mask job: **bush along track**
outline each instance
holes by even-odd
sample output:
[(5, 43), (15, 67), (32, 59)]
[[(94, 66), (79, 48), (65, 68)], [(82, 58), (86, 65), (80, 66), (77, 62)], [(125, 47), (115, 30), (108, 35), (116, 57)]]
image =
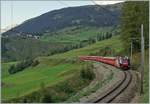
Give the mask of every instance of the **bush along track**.
[[(66, 101), (67, 102), (77, 102), (88, 103), (99, 102), (99, 101), (101, 95), (106, 95), (107, 92), (112, 90), (120, 81), (122, 84), (120, 85), (122, 86), (118, 87), (118, 92), (117, 90), (115, 91), (114, 89), (114, 93), (110, 94), (111, 95), (113, 96), (108, 96), (110, 99), (109, 101), (108, 100), (109, 99), (102, 99), (100, 102), (106, 103), (104, 102), (111, 101), (109, 102), (118, 103), (120, 102), (125, 103), (130, 102), (135, 95), (135, 93), (137, 90), (137, 80), (136, 73), (133, 71), (129, 71), (127, 75), (129, 75), (123, 84), (122, 82), (124, 77), (125, 79), (125, 74), (126, 72), (119, 70), (118, 69), (114, 67), (109, 65), (102, 64), (98, 63), (100, 64), (94, 69), (98, 69), (100, 70), (99, 73), (95, 70), (95, 74), (97, 74), (95, 80), (92, 81), (90, 85), (79, 92), (74, 96), (73, 96)], [(98, 80), (95, 82), (93, 81)], [(130, 79), (131, 77), (131, 81)], [(100, 76), (102, 77), (99, 77)], [(112, 97), (112, 100), (111, 98)]]
[(91, 95), (97, 92), (97, 90), (98, 90), (102, 88), (103, 87), (113, 79), (114, 79), (114, 73), (117, 73), (109, 69), (104, 69), (107, 68), (103, 66), (105, 65), (98, 63), (94, 63), (94, 68), (93, 68), (95, 75), (95, 79), (91, 82), (89, 86), (86, 87), (73, 96), (69, 98), (66, 102), (88, 102), (88, 100), (92, 100), (89, 98), (93, 98), (93, 95)]

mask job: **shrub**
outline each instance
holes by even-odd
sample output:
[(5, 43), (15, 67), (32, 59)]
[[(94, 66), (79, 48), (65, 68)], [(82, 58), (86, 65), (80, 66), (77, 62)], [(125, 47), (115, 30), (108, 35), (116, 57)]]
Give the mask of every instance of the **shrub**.
[(33, 67), (37, 66), (39, 63), (38, 59), (37, 61), (36, 59), (34, 62), (33, 60), (32, 67)]
[(81, 69), (80, 76), (84, 79), (92, 80), (95, 76), (95, 75), (92, 70), (93, 66), (94, 65), (88, 64), (90, 65), (86, 65), (82, 70)]
[(62, 92), (64, 92), (70, 94), (68, 93), (73, 93), (74, 91), (71, 85), (66, 81), (62, 83), (58, 85), (57, 84), (57, 89), (61, 91)]
[(15, 71), (15, 65), (11, 65), (9, 69), (8, 70), (9, 74), (13, 74)]
[(52, 101), (50, 93), (47, 92), (43, 93), (43, 94), (41, 98), (41, 102), (44, 103), (51, 103)]
[(40, 93), (36, 91), (36, 92), (31, 93), (31, 95), (27, 96), (26, 97), (28, 103), (35, 102), (40, 102), (41, 94)]
[(29, 60), (26, 60), (16, 64), (17, 65), (11, 65), (9, 69), (8, 70), (9, 74), (13, 74), (23, 70), (28, 67), (31, 66), (32, 62), (33, 64), (33, 60), (31, 59), (27, 59)]

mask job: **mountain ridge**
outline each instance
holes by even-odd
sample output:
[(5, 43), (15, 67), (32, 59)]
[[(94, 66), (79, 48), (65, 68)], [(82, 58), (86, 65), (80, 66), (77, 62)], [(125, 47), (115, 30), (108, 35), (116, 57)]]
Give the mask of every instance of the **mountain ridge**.
[[(118, 4), (105, 5), (101, 6), (93, 5), (80, 6), (76, 7), (72, 7), (64, 8), (47, 12), (36, 17), (29, 19), (25, 21), (21, 24), (13, 28), (14, 31), (30, 33), (36, 33), (51, 32), (56, 31), (63, 28), (73, 26), (97, 26), (95, 27), (111, 26), (118, 25), (119, 23), (120, 10), (121, 10), (122, 3), (118, 3)], [(10, 30), (6, 32), (4, 33), (6, 34), (12, 34), (11, 30)]]

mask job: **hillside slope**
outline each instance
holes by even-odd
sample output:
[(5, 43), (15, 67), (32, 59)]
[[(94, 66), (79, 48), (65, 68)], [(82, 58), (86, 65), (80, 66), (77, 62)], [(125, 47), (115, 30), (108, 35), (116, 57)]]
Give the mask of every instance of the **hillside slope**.
[[(27, 58), (33, 58), (39, 56), (48, 56), (57, 53), (63, 52), (67, 50), (71, 50), (74, 47), (82, 47), (87, 45), (89, 41), (93, 39), (96, 40), (96, 37), (102, 35), (106, 35), (107, 31), (110, 34), (117, 34), (112, 31), (114, 31), (118, 30), (118, 27), (120, 19), (120, 13), (122, 5), (122, 3), (118, 3), (120, 4), (115, 4), (103, 6), (89, 5), (85, 6), (73, 7), (65, 8), (48, 12), (37, 17), (30, 19), (19, 25), (13, 28), (13, 31), (8, 31), (2, 34), (2, 61), (14, 61), (23, 60)], [(39, 39), (34, 38), (35, 35), (39, 36)], [(21, 33), (24, 32), (26, 33)], [(32, 37), (33, 39), (30, 38)]]
[[(1, 81), (7, 86), (3, 86), (2, 89), (2, 97), (3, 101), (4, 99), (6, 100), (27, 94), (39, 89), (42, 82), (46, 84), (46, 86), (52, 86), (62, 81), (67, 80), (65, 79), (73, 75), (80, 70), (81, 65), (82, 67), (82, 63), (80, 64), (72, 64), (73, 60), (79, 59), (78, 58), (78, 56), (83, 55), (88, 55), (92, 53), (96, 52), (104, 48), (110, 46), (113, 50), (114, 48), (115, 53), (120, 53), (118, 52), (122, 51), (122, 46), (120, 43), (119, 37), (118, 36), (110, 39), (98, 42), (94, 44), (88, 46), (84, 48), (76, 49), (65, 53), (59, 54), (53, 56), (45, 57), (40, 57), (36, 59), (40, 61), (40, 63), (38, 66), (31, 68), (33, 67), (30, 67), (23, 71), (15, 74), (13, 75), (8, 75), (6, 70), (8, 70), (5, 63), (2, 63), (2, 71), (6, 72), (1, 74), (4, 74)], [(5, 67), (3, 67), (4, 65), (5, 64)], [(10, 65), (10, 63), (7, 64)]]
[(116, 32), (117, 28), (109, 27), (97, 28), (99, 27), (69, 27), (71, 28), (66, 28), (58, 31), (56, 32), (47, 33), (42, 36), (38, 39), (31, 38), (27, 37), (18, 37), (20, 36), (14, 37), (2, 37), (2, 61), (6, 61), (23, 60), (27, 58), (33, 58), (39, 56), (48, 56), (61, 51), (69, 50), (73, 48), (78, 47), (82, 44), (82, 46), (86, 46), (88, 43), (90, 39), (92, 39), (96, 40), (97, 36), (102, 36), (108, 34), (106, 33), (111, 33), (113, 36)]
[[(109, 26), (114, 26), (119, 24), (121, 7), (122, 5), (120, 2), (119, 4), (115, 4), (104, 6), (96, 6), (92, 5), (76, 7), (63, 8), (63, 9), (51, 11), (47, 13), (43, 14), (39, 16), (28, 20), (24, 22), (20, 25), (18, 26), (13, 29), (14, 31), (30, 33), (41, 32), (46, 32), (55, 31), (64, 28), (72, 26), (81, 26), (79, 25), (86, 26), (96, 26), (100, 27)], [(10, 35), (11, 33), (15, 34), (17, 34), (9, 31), (4, 34), (6, 34)]]

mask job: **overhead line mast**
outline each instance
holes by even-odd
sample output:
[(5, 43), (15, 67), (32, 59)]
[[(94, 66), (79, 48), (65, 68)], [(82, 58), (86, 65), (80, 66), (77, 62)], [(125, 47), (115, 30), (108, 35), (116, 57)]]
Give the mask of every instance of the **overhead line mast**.
[(11, 27), (10, 31), (14, 32), (15, 33), (20, 33), (27, 34), (29, 33), (19, 31), (12, 29), (14, 28), (13, 23), (13, 21), (14, 17), (13, 19), (14, 13), (13, 8), (14, 8), (13, 4), (13, 0), (9, 1), (12, 3), (10, 3), (10, 7), (11, 11), (10, 9), (11, 15), (10, 13), (11, 17), (10, 15), (11, 19), (10, 17), (11, 21)]
[(13, 0), (11, 0), (11, 7), (10, 5), (11, 9), (10, 7), (11, 11), (11, 29), (13, 29)]

